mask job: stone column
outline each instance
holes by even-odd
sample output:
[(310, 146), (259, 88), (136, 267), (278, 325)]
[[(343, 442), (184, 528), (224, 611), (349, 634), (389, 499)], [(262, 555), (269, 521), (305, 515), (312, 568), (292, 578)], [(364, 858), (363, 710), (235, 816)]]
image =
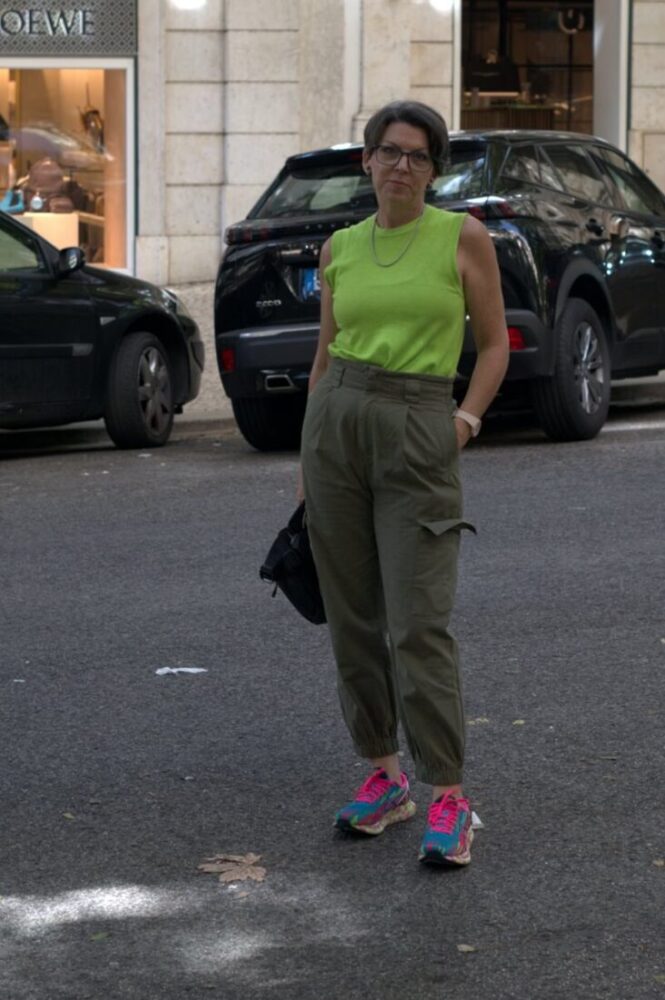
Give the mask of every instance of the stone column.
[(457, 106), (459, 102), (459, 80), (455, 46), (461, 52), (461, 38), (455, 38), (455, 2), (434, 5), (429, 2), (411, 2), (411, 73), (409, 97), (435, 107), (444, 117), (450, 129), (455, 127)]
[(226, 0), (224, 56), (225, 104), (224, 146), (225, 164), (221, 219), (222, 229), (242, 219), (276, 174), (286, 157), (299, 150), (299, 24), (300, 0)]
[(366, 122), (379, 107), (393, 100), (407, 98), (410, 90), (410, 50), (411, 0), (362, 0), (362, 65), (361, 106), (353, 121), (353, 138), (360, 141)]
[(358, 111), (360, 99), (360, 51), (361, 5), (359, 0), (300, 0), (299, 23), (300, 44), (299, 73), (300, 108), (300, 150), (319, 148), (351, 139), (353, 117)]
[(166, 96), (166, 201), (165, 212), (169, 251), (169, 282), (182, 284), (214, 280), (222, 248), (219, 223), (222, 186), (225, 178), (223, 149), (224, 119), (224, 91), (223, 37), (225, 0), (209, 0), (205, 5), (195, 10), (182, 10), (167, 1), (165, 86)]
[[(139, 277), (160, 283), (168, 281), (168, 241), (166, 236), (165, 213), (166, 182), (165, 159), (165, 7), (163, 2), (138, 3), (138, 76), (139, 80), (137, 113), (138, 155), (137, 183), (138, 189), (138, 228), (136, 240), (136, 272)], [(149, 148), (152, 156), (144, 155)]]
[(665, 116), (663, 109), (665, 102), (665, 2), (644, 2), (637, 0), (632, 7), (632, 71), (631, 75), (629, 153), (661, 189), (665, 189)]

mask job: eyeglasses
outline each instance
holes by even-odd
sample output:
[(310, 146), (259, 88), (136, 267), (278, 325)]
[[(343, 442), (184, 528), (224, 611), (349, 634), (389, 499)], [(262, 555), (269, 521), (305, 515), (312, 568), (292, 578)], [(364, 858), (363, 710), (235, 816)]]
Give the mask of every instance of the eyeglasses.
[(373, 147), (377, 160), (381, 165), (390, 166), (396, 166), (400, 161), (402, 156), (406, 156), (408, 162), (413, 171), (424, 172), (432, 168), (433, 162), (429, 154), (423, 150), (406, 151), (393, 144), (378, 144)]

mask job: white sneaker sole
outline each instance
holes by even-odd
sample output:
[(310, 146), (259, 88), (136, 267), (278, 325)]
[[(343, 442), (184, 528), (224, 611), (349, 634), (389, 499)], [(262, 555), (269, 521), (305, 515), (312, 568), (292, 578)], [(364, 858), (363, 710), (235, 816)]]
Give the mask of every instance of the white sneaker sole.
[(414, 816), (416, 812), (416, 804), (411, 798), (404, 803), (387, 813), (377, 823), (370, 825), (355, 825), (336, 822), (335, 825), (340, 829), (350, 832), (364, 833), (370, 835), (379, 835), (391, 824), (408, 820)]

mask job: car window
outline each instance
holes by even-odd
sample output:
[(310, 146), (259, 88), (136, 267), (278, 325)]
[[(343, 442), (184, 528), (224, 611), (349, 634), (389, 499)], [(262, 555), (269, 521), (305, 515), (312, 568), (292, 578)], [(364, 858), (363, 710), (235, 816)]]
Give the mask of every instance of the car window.
[(485, 168), (487, 152), (486, 144), (479, 143), (461, 143), (451, 143), (449, 160), (440, 176), (434, 179), (431, 193), (436, 201), (442, 201), (473, 197), (486, 193), (486, 173)]
[(32, 270), (42, 270), (44, 266), (43, 261), (35, 240), (28, 235), (0, 228), (0, 272)]
[(345, 212), (363, 209), (370, 210), (376, 202), (370, 178), (362, 171), (360, 159), (335, 164), (295, 166), (273, 187), (251, 213), (250, 217), (267, 218), (297, 216), (322, 213)]
[(541, 153), (540, 158), (541, 181), (543, 185), (554, 189), (558, 191), (564, 191), (564, 186), (556, 170), (546, 155)]
[(541, 185), (540, 165), (537, 150), (533, 144), (514, 146), (510, 148), (503, 163), (497, 185), (497, 193), (501, 194), (519, 188), (524, 185)]
[(595, 147), (594, 152), (616, 185), (627, 207), (637, 212), (649, 214), (665, 215), (665, 199), (655, 186), (625, 157), (611, 150), (601, 147)]
[(558, 144), (548, 144), (543, 146), (542, 150), (553, 165), (563, 184), (566, 191), (586, 200), (596, 203), (607, 203), (609, 199), (607, 189), (601, 176), (592, 162), (581, 147)]

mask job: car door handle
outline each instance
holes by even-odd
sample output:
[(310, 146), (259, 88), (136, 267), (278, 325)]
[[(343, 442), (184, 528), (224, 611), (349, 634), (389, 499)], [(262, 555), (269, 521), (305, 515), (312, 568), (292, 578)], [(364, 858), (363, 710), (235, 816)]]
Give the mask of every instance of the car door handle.
[(604, 230), (604, 226), (598, 220), (594, 218), (590, 218), (585, 225), (587, 230), (599, 236), (603, 234)]

